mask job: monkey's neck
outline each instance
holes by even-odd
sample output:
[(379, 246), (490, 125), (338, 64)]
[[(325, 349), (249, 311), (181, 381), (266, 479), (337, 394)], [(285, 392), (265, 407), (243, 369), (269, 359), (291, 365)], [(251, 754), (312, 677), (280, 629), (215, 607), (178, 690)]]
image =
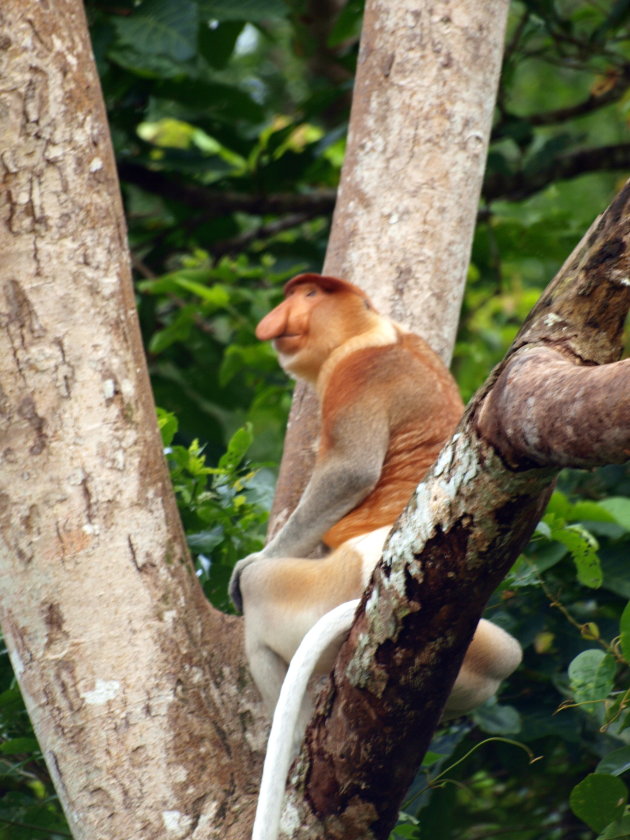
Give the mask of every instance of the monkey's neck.
[(404, 330), (388, 318), (379, 315), (376, 323), (369, 329), (348, 339), (332, 351), (320, 368), (315, 385), (317, 392), (321, 400), (335, 367), (352, 353), (365, 348), (390, 345), (398, 342)]

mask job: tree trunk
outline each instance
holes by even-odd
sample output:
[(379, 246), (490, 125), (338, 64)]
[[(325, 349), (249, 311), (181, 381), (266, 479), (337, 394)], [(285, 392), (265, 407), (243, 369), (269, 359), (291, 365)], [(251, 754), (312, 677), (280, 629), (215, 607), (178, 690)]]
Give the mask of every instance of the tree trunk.
[(5, 0), (0, 13), (5, 68), (0, 121), (0, 168), (5, 189), (1, 223), (0, 364), (1, 479), (0, 610), (3, 633), (36, 733), (75, 838), (93, 840), (199, 837), (242, 838), (257, 779), (264, 739), (258, 699), (245, 676), (238, 620), (216, 612), (206, 603), (189, 561), (162, 454), (137, 322), (127, 254), (126, 235), (105, 115), (80, 0)]
[[(244, 838), (250, 829), (266, 729), (243, 661), (239, 620), (221, 615), (205, 602), (186, 551), (161, 452), (135, 315), (119, 196), (104, 115), (80, 0), (5, 0), (0, 13), (6, 82), (0, 95), (0, 166), (7, 201), (2, 206), (1, 340), (0, 616), (7, 646), (52, 775), (76, 840)], [(615, 363), (620, 321), (628, 306), (626, 191), (531, 319), (509, 359), (491, 379), (434, 469), (432, 483), (419, 488), (342, 656), (289, 792), (292, 834), (302, 837), (385, 837), (414, 762), (419, 760), (484, 600), (535, 523), (549, 480), (562, 463), (615, 460), (628, 450), (627, 363)], [(464, 251), (442, 241), (429, 249), (429, 234), (408, 224), (425, 183), (414, 176), (431, 169), (426, 218), (460, 240), (458, 215), (445, 226), (445, 196), (450, 193), (457, 215), (463, 199), (460, 184), (475, 178), (480, 162), (478, 127), (451, 98), (465, 93), (478, 51), (500, 41), (506, 4), (443, 3), (414, 17), (414, 7), (374, 3), (368, 10), (369, 26), (382, 29), (377, 46), (363, 49), (361, 64), (381, 76), (372, 104), (359, 83), (360, 110), (348, 156), (359, 175), (347, 169), (332, 242), (349, 242), (363, 256), (347, 255), (333, 243), (327, 269), (360, 283), (363, 264), (375, 278), (409, 278), (416, 265), (433, 265), (430, 283), (464, 273)], [(471, 166), (447, 186), (435, 158), (400, 157), (409, 177), (395, 172), (395, 146), (384, 138), (396, 126), (405, 150), (420, 142), (382, 108), (404, 108), (408, 116), (416, 99), (398, 101), (417, 75), (428, 77), (431, 56), (443, 73), (430, 89), (446, 95), (409, 123), (419, 129), (430, 116), (452, 131), (451, 139), (434, 127), (447, 161), (455, 145)], [(572, 435), (544, 422), (582, 393)], [(547, 378), (555, 403), (523, 390), (530, 370)], [(407, 64), (402, 48), (414, 50), (416, 35), (424, 56), (421, 71)], [(409, 196), (388, 203), (390, 192), (412, 184)], [(406, 289), (397, 304), (401, 312), (418, 291)], [(613, 419), (610, 429), (603, 425), (604, 408)], [(385, 158), (383, 175), (371, 168)], [(475, 32), (482, 41), (468, 53)], [(445, 296), (453, 313), (455, 293)]]
[[(418, 332), (449, 364), (453, 350), (473, 236), (502, 58), (508, 0), (480, 3), (475, 0), (404, 0), (394, 3), (367, 0), (352, 106), (349, 139), (323, 273), (341, 276), (368, 291), (378, 309)], [(310, 389), (298, 384), (288, 427), (270, 526), (270, 537), (280, 528), (299, 500), (312, 468), (318, 426), (316, 401)]]

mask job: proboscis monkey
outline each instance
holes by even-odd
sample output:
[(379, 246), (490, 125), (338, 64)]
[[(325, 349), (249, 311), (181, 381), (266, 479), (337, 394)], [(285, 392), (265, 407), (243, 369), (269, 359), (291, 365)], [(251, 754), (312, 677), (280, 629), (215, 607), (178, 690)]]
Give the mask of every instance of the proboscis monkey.
[(244, 568), (261, 557), (308, 557), (322, 540), (332, 550), (350, 538), (393, 523), (411, 497), (412, 492), (459, 421), (463, 407), (455, 382), (438, 356), (418, 337), (376, 312), (366, 294), (356, 286), (337, 278), (303, 273), (285, 285), (285, 300), (260, 321), (255, 333), (260, 340), (272, 340), (284, 370), (314, 386), (320, 400), (320, 442), (313, 473), (297, 507), (276, 536), (261, 551), (237, 563), (229, 590), (237, 607), (242, 607), (238, 581)]
[[(307, 632), (313, 628), (291, 666), (298, 682), (293, 686), (291, 673), (283, 690), (288, 703), (278, 702), (270, 739), (254, 833), (255, 840), (275, 837), (290, 754), (310, 714), (310, 704), (298, 687), (313, 672), (328, 673), (351, 622), (354, 610), (378, 560), (388, 532), (460, 418), (463, 406), (453, 378), (439, 358), (424, 341), (376, 311), (364, 291), (342, 279), (303, 273), (285, 285), (285, 300), (260, 321), (255, 334), (262, 340), (272, 340), (284, 370), (316, 387), (320, 408), (320, 439), (313, 473), (295, 510), (276, 536), (261, 551), (238, 562), (230, 584), (230, 593), (236, 605), (244, 608), (246, 650), (251, 672), (270, 712), (274, 710), (289, 663)], [(470, 710), (495, 693), (499, 683), (521, 662), (520, 645), (493, 623), (481, 620), (444, 711), (450, 717)], [(321, 560), (306, 559), (321, 541), (333, 551)], [(324, 618), (326, 643), (313, 625), (340, 604), (346, 604)]]

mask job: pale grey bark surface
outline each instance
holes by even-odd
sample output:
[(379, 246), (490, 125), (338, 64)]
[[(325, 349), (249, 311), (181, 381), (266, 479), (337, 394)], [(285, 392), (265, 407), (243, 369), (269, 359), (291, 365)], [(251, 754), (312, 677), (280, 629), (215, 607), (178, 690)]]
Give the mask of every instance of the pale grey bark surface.
[[(466, 277), (501, 66), (508, 1), (500, 0), (480, 3), (475, 0), (399, 0), (367, 0), (352, 106), (349, 140), (323, 273), (339, 276), (365, 288), (378, 308), (418, 333), (450, 364)], [(272, 516), (270, 536), (284, 523), (302, 493), (313, 462), (313, 441), (317, 436), (316, 403), (307, 387), (299, 385), (292, 408)]]
[[(41, 746), (76, 840), (243, 837), (238, 821), (248, 814), (264, 739), (258, 700), (245, 675), (238, 621), (213, 611), (204, 599), (190, 564), (163, 459), (136, 317), (128, 263), (126, 235), (107, 126), (80, 0), (6, 0), (1, 7), (0, 174), (3, 186), (0, 219), (0, 616), (5, 641)], [(230, 738), (239, 744), (232, 754)]]
[(501, 65), (508, 0), (431, 0), (427, 2), (374, 0), (366, 4), (347, 151), (324, 270), (365, 287), (379, 309), (423, 336), (448, 364), (452, 354), (470, 254)]

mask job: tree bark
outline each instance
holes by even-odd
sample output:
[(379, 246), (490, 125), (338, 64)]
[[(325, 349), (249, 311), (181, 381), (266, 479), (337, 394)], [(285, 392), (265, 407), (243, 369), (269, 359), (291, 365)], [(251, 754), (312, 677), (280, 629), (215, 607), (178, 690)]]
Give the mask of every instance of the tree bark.
[(265, 728), (244, 664), (238, 620), (215, 612), (205, 601), (190, 563), (162, 454), (136, 317), (123, 218), (106, 120), (80, 0), (5, 0), (0, 15), (4, 85), (0, 97), (0, 171), (2, 175), (0, 310), (0, 459), (0, 614), (5, 641), (43, 752), (76, 840), (241, 837), (254, 800)]
[[(385, 2), (381, 0), (368, 0), (365, 10), (347, 148), (323, 273), (340, 276), (367, 290), (378, 309), (418, 332), (448, 364), (452, 355), (471, 248), (499, 77), (508, 4), (505, 0), (483, 3), (467, 0)], [(287, 431), (269, 532), (273, 537), (298, 502), (312, 469), (318, 427), (316, 399), (307, 387), (298, 384)]]
[(485, 603), (527, 542), (545, 506), (554, 477), (562, 466), (593, 466), (628, 460), (630, 447), (630, 360), (618, 361), (622, 351), (623, 326), (630, 307), (630, 180), (608, 210), (592, 227), (537, 304), (506, 357), (467, 408), (463, 421), (410, 501), (385, 549), (384, 557), (365, 595), (349, 638), (340, 652), (330, 683), (320, 700), (294, 772), (284, 811), (285, 836), (305, 838), (386, 838), (395, 823), (400, 802), (428, 745)]
[[(0, 94), (0, 163), (6, 200), (0, 210), (3, 261), (0, 278), (0, 404), (2, 479), (0, 490), (0, 620), (34, 726), (76, 840), (243, 838), (251, 823), (266, 729), (242, 657), (239, 620), (219, 614), (206, 603), (189, 562), (162, 457), (140, 342), (125, 250), (125, 233), (104, 113), (79, 0), (5, 0), (0, 13), (5, 83)], [(464, 423), (411, 503), (342, 655), (294, 776), (285, 817), (288, 834), (303, 837), (385, 837), (409, 776), (432, 731), (483, 603), (535, 523), (549, 482), (561, 464), (580, 458), (616, 460), (628, 451), (627, 362), (615, 362), (621, 320), (628, 308), (628, 191), (624, 192), (528, 322), (512, 353), (469, 409)], [(366, 224), (383, 225), (397, 205), (378, 206), (376, 196), (390, 189), (385, 179), (394, 169), (392, 152), (381, 180), (363, 168), (356, 194), (350, 174), (339, 217), (353, 248), (366, 248), (348, 270), (369, 266), (375, 277), (403, 277), (407, 262), (397, 255), (393, 272), (386, 262), (415, 243), (405, 224), (412, 206), (384, 232), (377, 266), (370, 236), (347, 220), (352, 211)], [(451, 3), (413, 19), (393, 36), (413, 49), (415, 31), (445, 72), (457, 67), (456, 36), (466, 5)], [(550, 428), (545, 393), (553, 395), (556, 409), (592, 397), (598, 411), (576, 413), (571, 435)], [(414, 76), (392, 46), (393, 60), (383, 78), (404, 93)], [(394, 120), (377, 120), (368, 106), (373, 145), (358, 156), (363, 167)], [(522, 400), (526, 365), (550, 382)], [(343, 273), (342, 250), (339, 244), (325, 270)], [(503, 2), (483, 7), (496, 22), (506, 9)], [(368, 12), (388, 15), (392, 8), (375, 2)], [(436, 104), (433, 110), (450, 126), (447, 108)], [(378, 93), (379, 107), (394, 108), (394, 101)], [(474, 6), (467, 21), (478, 21), (481, 7)], [(610, 436), (601, 415), (610, 409)], [(617, 388), (604, 404), (603, 387)]]

